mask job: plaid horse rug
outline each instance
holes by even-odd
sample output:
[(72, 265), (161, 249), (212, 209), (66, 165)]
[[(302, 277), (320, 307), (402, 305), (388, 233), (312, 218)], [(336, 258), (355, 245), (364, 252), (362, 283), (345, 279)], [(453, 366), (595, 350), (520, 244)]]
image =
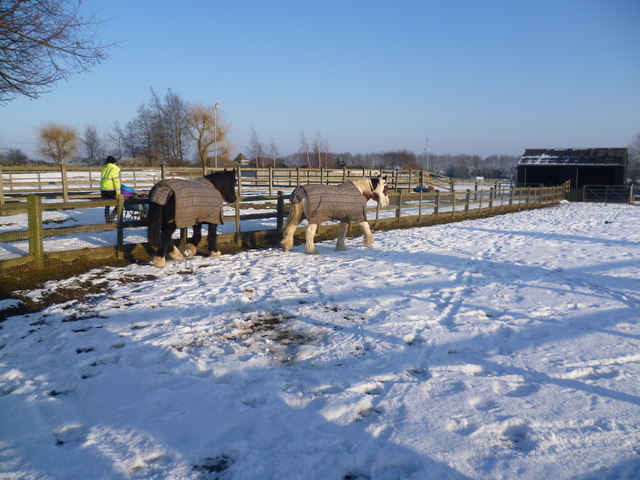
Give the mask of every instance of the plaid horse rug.
[(175, 221), (177, 228), (186, 228), (198, 223), (223, 224), (223, 198), (219, 192), (207, 178), (202, 177), (193, 181), (178, 179), (163, 180), (155, 185), (149, 193), (149, 200), (164, 207), (172, 194), (174, 195), (176, 204)]
[(296, 187), (290, 197), (290, 203), (299, 203), (306, 197), (308, 201), (308, 211), (306, 215), (310, 223), (320, 223), (333, 220), (344, 222), (366, 222), (366, 213), (365, 208), (367, 201), (366, 197), (358, 190), (352, 182), (348, 181), (338, 185), (309, 184)]

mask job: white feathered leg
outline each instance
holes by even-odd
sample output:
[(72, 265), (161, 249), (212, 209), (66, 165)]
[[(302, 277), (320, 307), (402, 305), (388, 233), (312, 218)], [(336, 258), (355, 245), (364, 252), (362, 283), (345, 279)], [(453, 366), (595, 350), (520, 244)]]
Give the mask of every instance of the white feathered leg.
[(169, 257), (173, 260), (183, 260), (184, 256), (183, 255), (178, 248), (174, 245), (174, 246), (173, 250), (169, 253)]
[(348, 227), (348, 222), (341, 222), (339, 226), (339, 230), (336, 245), (337, 250), (346, 250), (347, 248), (345, 241), (346, 236)]
[(318, 252), (316, 248), (315, 249), (314, 238), (317, 230), (318, 224), (312, 224), (310, 223), (307, 227), (305, 232), (306, 248), (306, 254), (317, 254)]
[(363, 241), (364, 244), (369, 247), (372, 247), (374, 243), (374, 238), (369, 225), (367, 221), (360, 223), (360, 226), (363, 232), (364, 232)]
[(163, 257), (158, 256), (154, 256), (153, 261), (154, 266), (158, 268), (164, 268), (166, 265), (166, 259)]

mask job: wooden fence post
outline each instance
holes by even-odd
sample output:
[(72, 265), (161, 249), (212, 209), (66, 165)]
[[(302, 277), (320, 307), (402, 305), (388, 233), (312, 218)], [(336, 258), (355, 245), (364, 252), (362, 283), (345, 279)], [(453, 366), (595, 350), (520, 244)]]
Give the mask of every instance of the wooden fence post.
[(124, 204), (124, 197), (120, 195), (117, 199), (117, 203), (116, 207), (117, 211), (117, 232), (116, 251), (116, 255), (118, 259), (122, 259), (124, 255), (123, 253), (124, 237), (124, 218), (123, 214)]
[(3, 178), (2, 169), (0, 166), (0, 206), (5, 204), (4, 192), (3, 183)]
[(235, 218), (236, 228), (235, 239), (237, 247), (242, 247), (241, 223), (240, 218), (240, 196), (237, 196), (235, 204)]
[(494, 187), (490, 188), (489, 197), (489, 210), (492, 211), (493, 209), (494, 191)]
[(242, 198), (242, 171), (241, 167), (238, 167), (236, 172), (237, 176), (237, 196), (238, 198)]
[(166, 178), (166, 167), (165, 165), (161, 165), (161, 180), (165, 180)]
[(278, 195), (277, 202), (277, 231), (281, 233), (284, 222), (284, 191), (278, 191), (277, 194)]
[(434, 215), (436, 215), (436, 217), (439, 213), (440, 197), (440, 191), (438, 190), (436, 190), (435, 196), (435, 200)]
[(67, 170), (67, 166), (64, 164), (60, 164), (60, 168), (61, 178), (63, 193), (63, 201), (65, 202), (69, 202), (69, 197), (68, 193), (69, 189), (68, 187)]
[(181, 228), (180, 230), (179, 243), (178, 241), (179, 245), (178, 247), (181, 253), (185, 251), (188, 241), (188, 228)]
[(273, 184), (273, 170), (271, 166), (269, 167), (268, 168), (268, 172), (269, 192), (269, 196), (272, 196)]
[(402, 204), (403, 200), (403, 192), (402, 190), (398, 190), (397, 201), (396, 220), (397, 218), (398, 223), (400, 223), (401, 213)]
[(455, 216), (456, 202), (456, 192), (454, 191), (451, 192), (452, 198), (452, 210), (451, 214), (452, 218)]
[(465, 216), (467, 219), (469, 214), (470, 196), (471, 193), (470, 189), (467, 189), (466, 193), (465, 208)]
[(29, 254), (34, 257), (34, 262), (37, 268), (44, 268), (44, 262), (43, 230), (42, 211), (42, 202), (39, 196), (31, 194), (27, 196), (28, 210), (28, 229), (30, 233), (29, 238)]
[(422, 215), (423, 197), (423, 192), (424, 191), (420, 190), (419, 195), (419, 206), (418, 223), (421, 223)]

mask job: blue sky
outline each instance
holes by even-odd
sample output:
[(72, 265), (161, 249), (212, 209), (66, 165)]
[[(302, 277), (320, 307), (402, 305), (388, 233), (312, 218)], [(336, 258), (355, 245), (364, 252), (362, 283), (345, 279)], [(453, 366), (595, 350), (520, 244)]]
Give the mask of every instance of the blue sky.
[(123, 124), (132, 119), (140, 105), (151, 98), (151, 87), (162, 96), (170, 88), (189, 102), (219, 103), (236, 153), (246, 150), (253, 127), (263, 143), (275, 142), (283, 155), (298, 151), (301, 129), (311, 141), (320, 133), (333, 152), (376, 152), (403, 148), (423, 154), (428, 136), (433, 154), (521, 154), (525, 148), (560, 147), (625, 147), (640, 128), (640, 0), (479, 0), (317, 1), (184, 0), (177, 2), (150, 0), (84, 0), (81, 8), (107, 21), (98, 32), (102, 40), (121, 42), (104, 62), (87, 73), (75, 75), (36, 100), (18, 99), (0, 107), (0, 146), (34, 152), (38, 128), (51, 121), (82, 129), (92, 123), (104, 134), (118, 121)]

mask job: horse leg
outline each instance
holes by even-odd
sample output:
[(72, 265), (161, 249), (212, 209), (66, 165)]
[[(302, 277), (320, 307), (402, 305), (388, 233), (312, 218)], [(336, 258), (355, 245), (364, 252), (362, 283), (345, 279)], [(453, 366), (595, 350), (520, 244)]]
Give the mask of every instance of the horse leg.
[(217, 247), (217, 230), (218, 224), (208, 224), (208, 249), (210, 257), (219, 257), (221, 254)]
[(340, 222), (336, 246), (337, 250), (346, 250), (347, 248), (345, 241), (345, 239), (348, 227), (348, 222)]
[(166, 256), (170, 247), (172, 247), (172, 251), (177, 250), (172, 240), (172, 236), (176, 229), (175, 224), (171, 224), (167, 225), (164, 225), (162, 230), (158, 248), (157, 249), (153, 261), (154, 265), (159, 268), (166, 266)]
[(307, 227), (305, 232), (306, 246), (306, 254), (317, 254), (318, 252), (314, 244), (314, 239), (318, 226), (319, 225), (310, 223)]
[(293, 237), (296, 229), (302, 218), (303, 212), (303, 207), (301, 203), (290, 203), (290, 211), (283, 229), (281, 244), (284, 252), (289, 251), (293, 245)]
[(366, 246), (371, 247), (373, 246), (374, 242), (374, 238), (370, 228), (369, 223), (367, 221), (359, 223), (361, 228), (364, 233), (363, 238), (363, 242)]
[(184, 255), (180, 251), (176, 245), (172, 242), (173, 248), (169, 253), (169, 257), (173, 260), (175, 261), (184, 259)]
[(202, 235), (201, 236), (202, 228), (202, 224), (196, 223), (193, 227), (193, 234), (192, 238), (188, 242), (184, 254), (185, 256), (190, 257), (195, 256), (197, 252), (197, 247), (201, 241)]

